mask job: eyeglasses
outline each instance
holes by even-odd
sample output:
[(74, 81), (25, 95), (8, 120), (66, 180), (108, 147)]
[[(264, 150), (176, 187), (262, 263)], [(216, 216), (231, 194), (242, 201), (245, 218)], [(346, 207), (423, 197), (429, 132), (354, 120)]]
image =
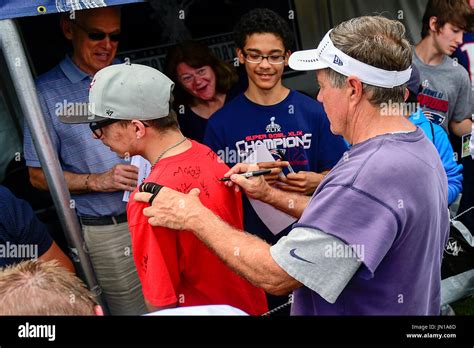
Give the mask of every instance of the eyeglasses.
[(106, 36), (108, 36), (111, 42), (116, 42), (120, 41), (121, 37), (121, 33), (110, 34), (98, 31), (90, 31), (76, 22), (77, 21), (73, 21), (73, 23), (87, 34), (89, 39), (93, 41), (100, 41), (104, 40)]
[[(101, 120), (103, 121), (89, 123), (89, 126), (94, 135), (99, 139), (103, 136), (103, 128), (114, 123), (124, 120), (114, 119), (109, 119), (107, 120)], [(142, 121), (141, 120), (142, 124), (146, 127), (151, 127), (146, 123)]]
[(192, 83), (195, 79), (197, 77), (201, 77), (206, 75), (207, 74), (208, 74), (210, 68), (208, 67), (204, 67), (197, 69), (195, 74), (190, 74), (188, 73), (181, 75), (180, 79), (182, 84), (188, 85)]
[(121, 120), (115, 119), (110, 119), (108, 120), (101, 120), (103, 121), (89, 123), (89, 126), (94, 135), (99, 139), (103, 136), (103, 132), (102, 128), (117, 122)]
[(286, 56), (284, 55), (263, 55), (255, 53), (250, 53), (244, 52), (244, 56), (246, 60), (250, 63), (258, 64), (262, 62), (264, 60), (262, 59), (267, 59), (268, 63), (271, 64), (276, 65), (283, 64), (285, 61)]

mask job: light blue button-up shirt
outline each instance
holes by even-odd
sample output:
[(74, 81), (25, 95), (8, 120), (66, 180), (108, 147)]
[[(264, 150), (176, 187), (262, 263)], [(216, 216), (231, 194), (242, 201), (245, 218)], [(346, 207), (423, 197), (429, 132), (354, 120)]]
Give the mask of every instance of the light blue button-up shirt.
[[(80, 70), (68, 56), (60, 64), (38, 78), (36, 84), (40, 102), (52, 142), (58, 154), (61, 168), (65, 171), (81, 174), (106, 172), (118, 163), (127, 163), (122, 160), (99, 140), (94, 138), (88, 124), (62, 124), (57, 117), (57, 110), (62, 107), (58, 105), (68, 106), (74, 103), (87, 103), (89, 87), (92, 77)], [(126, 204), (122, 201), (123, 191), (109, 193), (92, 193), (71, 195), (79, 216), (102, 216), (117, 215), (125, 212)], [(41, 167), (31, 136), (27, 123), (25, 121), (24, 134), (24, 153), (27, 167)], [(70, 202), (63, 202), (69, 206)]]

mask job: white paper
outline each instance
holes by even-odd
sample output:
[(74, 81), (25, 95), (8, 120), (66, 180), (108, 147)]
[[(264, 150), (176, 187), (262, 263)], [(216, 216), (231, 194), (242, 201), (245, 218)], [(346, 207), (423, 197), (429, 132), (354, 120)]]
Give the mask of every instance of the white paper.
[[(138, 187), (147, 178), (151, 171), (151, 165), (149, 161), (148, 161), (144, 158), (138, 155), (131, 157), (131, 165), (132, 165), (136, 166), (139, 170), (138, 177)], [(122, 201), (127, 202), (129, 201), (129, 197), (131, 192), (125, 190)]]
[(461, 154), (461, 158), (467, 157), (471, 155), (471, 133), (469, 133), (462, 136), (462, 141)]
[[(473, 119), (473, 123), (471, 127), (471, 131), (470, 146), (470, 153), (472, 158), (474, 159), (474, 121)], [(474, 119), (474, 114), (473, 117)]]
[[(249, 201), (259, 217), (274, 235), (278, 234), (297, 220), (296, 218), (281, 211), (266, 203), (261, 202), (261, 201), (249, 198)], [(246, 163), (271, 162), (275, 162), (275, 161), (272, 155), (264, 144), (255, 144), (255, 151), (246, 158), (243, 162)]]

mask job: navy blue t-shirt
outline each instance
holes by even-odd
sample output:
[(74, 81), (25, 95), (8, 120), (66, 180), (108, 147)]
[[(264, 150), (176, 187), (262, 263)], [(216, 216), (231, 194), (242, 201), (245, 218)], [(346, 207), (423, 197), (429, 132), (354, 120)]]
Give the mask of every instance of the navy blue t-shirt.
[[(214, 114), (210, 119), (207, 126), (204, 143), (212, 149), (230, 166), (234, 165), (253, 151), (257, 143), (264, 143), (269, 150), (276, 149), (283, 150), (285, 154), (284, 159), (289, 161), (295, 172), (302, 171), (321, 172), (332, 168), (348, 148), (342, 138), (331, 133), (328, 120), (321, 103), (301, 93), (291, 90), (289, 94), (281, 103), (269, 106), (259, 105), (249, 100), (243, 93), (237, 96)], [(246, 231), (257, 235), (272, 244), (289, 232), (290, 228), (274, 236), (263, 223), (250, 205), (247, 199), (244, 199), (244, 227)]]
[(51, 246), (53, 241), (47, 230), (46, 226), (42, 222), (38, 220), (31, 207), (26, 201), (18, 199), (4, 186), (0, 186), (0, 267), (2, 267), (28, 259), (39, 257), (47, 251)]
[[(196, 141), (203, 144), (206, 129), (208, 121), (208, 117), (207, 119), (200, 116), (193, 111), (190, 106), (186, 106), (183, 114), (178, 113), (178, 121), (182, 134), (188, 138)], [(225, 100), (224, 105), (234, 98), (238, 93), (234, 92), (240, 87), (236, 84), (229, 92), (226, 96)]]
[(208, 121), (208, 119), (201, 117), (194, 112), (190, 107), (185, 107), (185, 114), (178, 114), (178, 121), (181, 131), (184, 136), (188, 138), (196, 141), (202, 143)]

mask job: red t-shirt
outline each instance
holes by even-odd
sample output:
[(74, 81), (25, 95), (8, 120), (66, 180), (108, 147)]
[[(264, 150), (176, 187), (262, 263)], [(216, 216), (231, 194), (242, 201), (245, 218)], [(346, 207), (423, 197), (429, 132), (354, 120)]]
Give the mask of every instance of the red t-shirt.
[[(176, 303), (180, 306), (223, 304), (231, 305), (253, 315), (260, 315), (268, 310), (264, 291), (254, 286), (231, 270), (190, 231), (178, 231), (149, 225), (148, 218), (143, 215), (142, 211), (148, 204), (133, 201), (136, 190), (131, 196), (127, 207), (128, 221), (131, 233), (134, 258), (142, 285), (144, 297), (155, 306), (164, 306)], [(214, 152), (202, 144), (192, 141), (192, 147), (183, 153), (160, 160), (145, 181), (154, 182), (186, 194), (193, 188), (199, 188), (201, 192), (199, 198), (204, 205), (235, 228), (242, 229), (243, 214), (240, 194), (218, 181), (228, 170), (227, 166), (219, 160)]]

